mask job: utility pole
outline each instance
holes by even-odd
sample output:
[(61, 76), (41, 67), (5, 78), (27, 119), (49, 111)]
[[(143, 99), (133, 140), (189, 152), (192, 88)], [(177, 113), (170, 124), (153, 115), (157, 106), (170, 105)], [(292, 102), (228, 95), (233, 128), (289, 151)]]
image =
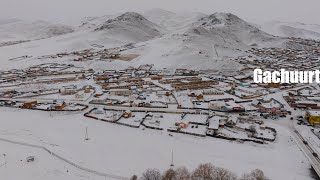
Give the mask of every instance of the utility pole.
[(86, 127), (85, 138), (86, 141), (89, 140), (88, 133), (88, 127)]
[(172, 148), (171, 159), (171, 165), (169, 166), (173, 167), (174, 166), (173, 159), (173, 150)]
[(214, 43), (213, 48), (215, 52), (217, 58), (218, 57), (219, 57), (218, 53), (216, 49), (216, 45)]

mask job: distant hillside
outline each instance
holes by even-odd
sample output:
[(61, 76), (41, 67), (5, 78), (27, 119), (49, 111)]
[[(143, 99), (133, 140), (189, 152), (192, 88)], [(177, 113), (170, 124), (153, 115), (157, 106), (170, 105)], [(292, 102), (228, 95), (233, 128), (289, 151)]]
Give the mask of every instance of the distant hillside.
[(271, 21), (273, 22), (262, 23), (259, 25), (261, 29), (271, 34), (284, 37), (292, 37), (310, 39), (320, 39), (320, 25), (314, 24), (294, 23), (287, 22)]
[(115, 18), (111, 19), (108, 20), (100, 25), (96, 28), (95, 27), (95, 31), (102, 31), (106, 33), (108, 35), (118, 36), (119, 37), (131, 39), (137, 42), (149, 40), (161, 35), (165, 30), (163, 29), (159, 26), (151, 22), (141, 15), (137, 13), (133, 12), (128, 12), (126, 13), (121, 15)]
[(45, 21), (25, 22), (27, 21), (9, 21), (11, 22), (4, 23), (0, 23), (0, 42), (13, 41), (33, 40), (38, 39), (47, 38), (62, 35), (74, 32), (74, 29), (71, 27), (66, 25), (50, 23)]

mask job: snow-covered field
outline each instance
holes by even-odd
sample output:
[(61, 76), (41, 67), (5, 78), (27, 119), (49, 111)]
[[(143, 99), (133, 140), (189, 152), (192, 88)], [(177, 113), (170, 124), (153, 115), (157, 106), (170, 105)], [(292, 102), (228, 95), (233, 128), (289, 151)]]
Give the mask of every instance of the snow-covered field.
[[(310, 179), (309, 170), (309, 163), (290, 136), (290, 132), (286, 128), (272, 122), (273, 127), (277, 128), (278, 136), (276, 142), (265, 145), (239, 144), (213, 138), (204, 138), (175, 134), (172, 138), (164, 131), (160, 131), (136, 129), (98, 121), (86, 118), (82, 114), (52, 113), (40, 112), (34, 113), (27, 110), (16, 110), (1, 108), (1, 123), (0, 134), (2, 138), (30, 143), (44, 146), (63, 157), (85, 167), (106, 173), (130, 177), (133, 174), (140, 174), (147, 168), (154, 167), (163, 170), (169, 167), (171, 158), (171, 150), (174, 149), (174, 160), (175, 166), (186, 166), (194, 169), (199, 163), (210, 162), (217, 166), (225, 167), (239, 174), (258, 168), (263, 170), (271, 179)], [(92, 174), (79, 171), (71, 168), (63, 162), (52, 157), (46, 152), (0, 141), (0, 153), (7, 155), (8, 165), (0, 168), (1, 175), (7, 179), (14, 177), (34, 177), (31, 179), (55, 179), (59, 174), (59, 179), (77, 179), (79, 174), (92, 179), (100, 179)], [(36, 156), (36, 161), (32, 163), (19, 162), (20, 158), (24, 161), (28, 155)], [(89, 141), (85, 141), (85, 128), (88, 128)], [(20, 174), (15, 172), (19, 167), (24, 167)], [(70, 173), (65, 172), (69, 168)]]
[[(1, 178), (6, 179), (29, 179), (40, 180), (45, 179), (49, 180), (60, 179), (78, 180), (93, 179), (105, 179), (104, 177), (100, 177), (81, 171), (66, 163), (64, 163), (60, 160), (52, 156), (44, 150), (23, 146), (12, 144), (5, 142), (0, 141), (0, 145), (1, 149), (0, 166), (0, 170)], [(35, 156), (35, 162), (27, 162), (26, 158), (30, 156)]]

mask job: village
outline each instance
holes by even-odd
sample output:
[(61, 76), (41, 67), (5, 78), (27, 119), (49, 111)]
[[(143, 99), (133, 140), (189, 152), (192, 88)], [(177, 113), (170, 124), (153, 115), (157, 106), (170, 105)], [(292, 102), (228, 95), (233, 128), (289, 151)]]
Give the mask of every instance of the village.
[[(300, 50), (273, 48), (253, 48), (248, 51), (251, 55), (229, 59), (241, 65), (238, 71), (226, 68), (219, 71), (209, 69), (203, 70), (158, 68), (153, 64), (144, 64), (137, 66), (129, 66), (122, 69), (102, 68), (96, 69), (81, 65), (91, 61), (129, 61), (137, 57), (137, 54), (121, 54), (127, 49), (136, 47), (132, 44), (121, 47), (108, 49), (96, 44), (92, 48), (81, 51), (36, 57), (25, 55), (10, 60), (18, 62), (33, 58), (38, 59), (42, 63), (19, 69), (12, 69), (0, 71), (0, 108), (11, 109), (15, 112), (24, 111), (44, 115), (56, 120), (60, 116), (69, 115), (90, 123), (115, 128), (120, 128), (124, 131), (116, 131), (121, 135), (125, 130), (129, 133), (138, 132), (150, 137), (149, 132), (158, 134), (173, 141), (177, 138), (198, 140), (202, 139), (209, 142), (227, 142), (248, 146), (275, 148), (283, 138), (282, 126), (298, 136), (286, 141), (289, 143), (300, 138), (301, 142), (297, 141), (299, 148), (310, 147), (311, 156), (316, 159), (309, 162), (320, 162), (319, 156), (320, 146), (320, 84), (258, 83), (253, 83), (253, 71), (258, 68), (264, 70), (275, 71), (282, 68), (288, 70), (316, 70), (320, 63), (320, 55), (319, 42), (296, 39), (292, 39), (293, 43), (297, 41), (311, 47)], [(96, 137), (91, 139), (94, 128), (81, 126), (79, 132), (85, 134), (84, 139), (80, 137), (83, 142), (92, 142)], [(26, 162), (31, 163), (37, 160), (33, 154), (26, 157)], [(61, 123), (64, 119), (54, 123)], [(53, 58), (52, 62), (46, 61)]]
[[(253, 48), (247, 52), (254, 54), (230, 59), (243, 65), (237, 72), (226, 69), (219, 71), (178, 69), (172, 70), (155, 68), (153, 64), (147, 64), (120, 70), (109, 70), (97, 71), (77, 66), (73, 64), (45, 63), (22, 69), (14, 69), (0, 72), (0, 106), (4, 107), (53, 112), (58, 111), (74, 111), (82, 113), (86, 118), (143, 130), (147, 128), (167, 132), (171, 137), (175, 133), (179, 133), (202, 137), (212, 137), (241, 142), (249, 141), (262, 144), (275, 141), (277, 137), (277, 131), (270, 125), (269, 121), (281, 121), (287, 119), (297, 122), (296, 125), (308, 126), (314, 130), (320, 123), (320, 88), (318, 84), (295, 84), (277, 83), (261, 84), (253, 82), (253, 69), (258, 68), (271, 71), (283, 68), (288, 70), (303, 69), (316, 69), (320, 64), (318, 57), (320, 56), (319, 42), (315, 41), (292, 38), (288, 46), (298, 43), (310, 47), (299, 50), (274, 48), (266, 49)], [(120, 52), (133, 48), (135, 44), (128, 44), (122, 47), (106, 49), (99, 45), (93, 44), (94, 48), (76, 52), (44, 56), (37, 58), (72, 58), (76, 61), (82, 61), (93, 60), (97, 58), (104, 59), (131, 60), (121, 56)], [(131, 58), (138, 57), (133, 54)]]
[[(25, 69), (6, 71), (0, 72), (1, 81), (0, 86), (0, 106), (4, 107), (46, 111), (50, 113), (57, 111), (75, 111), (82, 112), (85, 117), (131, 128), (150, 129), (165, 131), (172, 137), (175, 133), (179, 133), (201, 137), (226, 139), (231, 141), (244, 142), (248, 141), (263, 144), (275, 141), (277, 137), (277, 130), (268, 125), (268, 121), (280, 120), (289, 117), (292, 113), (289, 109), (288, 105), (293, 108), (307, 109), (306, 113), (302, 115), (310, 121), (304, 120), (306, 125), (315, 126), (320, 123), (320, 113), (318, 104), (320, 97), (320, 88), (312, 85), (303, 86), (299, 85), (267, 84), (267, 85), (250, 83), (250, 76), (237, 75), (229, 77), (219, 74), (208, 74), (198, 71), (183, 69), (178, 69), (174, 72), (164, 69), (155, 71), (153, 65), (142, 65), (137, 68), (130, 67), (123, 70), (106, 70), (102, 72), (96, 72), (91, 69), (84, 69), (72, 65), (48, 63), (30, 67)], [(282, 97), (286, 102), (279, 100), (275, 97), (267, 98), (266, 97), (283, 91)]]

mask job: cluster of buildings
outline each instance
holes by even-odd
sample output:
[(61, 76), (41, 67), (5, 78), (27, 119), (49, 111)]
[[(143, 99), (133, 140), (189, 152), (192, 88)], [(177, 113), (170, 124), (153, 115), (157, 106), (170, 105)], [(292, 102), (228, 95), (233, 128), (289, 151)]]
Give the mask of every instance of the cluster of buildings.
[[(265, 97), (280, 92), (284, 93), (283, 97), (292, 108), (307, 109), (306, 118), (312, 126), (320, 122), (320, 117), (317, 112), (320, 96), (319, 85), (286, 84), (275, 83), (261, 84), (253, 82), (253, 69), (258, 68), (271, 71), (283, 68), (288, 70), (300, 68), (310, 70), (320, 66), (319, 58), (320, 54), (317, 42), (297, 39), (292, 39), (292, 44), (297, 43), (303, 44), (308, 48), (295, 49), (265, 48), (261, 49), (253, 48), (247, 52), (252, 55), (240, 57), (233, 59), (243, 66), (238, 70), (228, 69), (221, 71), (214, 71), (208, 70), (202, 71), (183, 69), (155, 69), (152, 64), (147, 64), (120, 70), (96, 70), (77, 67), (73, 65), (53, 63), (42, 64), (24, 69), (15, 69), (7, 71), (0, 71), (0, 100), (4, 100), (0, 105), (31, 109), (58, 110), (75, 110), (78, 105), (68, 101), (82, 101), (87, 106), (111, 108), (115, 113), (110, 115), (105, 109), (96, 108), (85, 115), (110, 122), (137, 127), (142, 126), (182, 133), (196, 134), (202, 136), (217, 136), (225, 138), (235, 138), (237, 133), (230, 134), (230, 132), (237, 132), (242, 135), (239, 139), (254, 138), (258, 139), (267, 137), (259, 137), (266, 129), (268, 134), (274, 131), (263, 126), (259, 118), (268, 119), (272, 117), (285, 117), (291, 113), (277, 97), (266, 99)], [(120, 52), (130, 49), (133, 45), (128, 45), (123, 47), (110, 49), (89, 49), (75, 52), (58, 54), (52, 58), (69, 56), (76, 57), (77, 61), (100, 59), (121, 59)], [(48, 103), (42, 103), (41, 98), (53, 101)], [(173, 117), (175, 123), (165, 122)], [(247, 118), (238, 116), (247, 112)], [(224, 115), (209, 115), (213, 112)], [(20, 102), (21, 97), (29, 100)], [(253, 128), (254, 124), (259, 128)], [(150, 113), (144, 115), (145, 111)], [(204, 119), (202, 113), (206, 114)]]
[(133, 44), (129, 44), (119, 47), (111, 48), (107, 49), (103, 49), (103, 46), (95, 44), (91, 46), (95, 48), (93, 48), (76, 51), (59, 53), (52, 55), (46, 55), (38, 57), (38, 59), (50, 59), (63, 58), (67, 57), (68, 58), (73, 58), (74, 61), (81, 61), (100, 60), (120, 60), (129, 61), (139, 56), (138, 54), (124, 54), (123, 51), (128, 50), (134, 48)]

